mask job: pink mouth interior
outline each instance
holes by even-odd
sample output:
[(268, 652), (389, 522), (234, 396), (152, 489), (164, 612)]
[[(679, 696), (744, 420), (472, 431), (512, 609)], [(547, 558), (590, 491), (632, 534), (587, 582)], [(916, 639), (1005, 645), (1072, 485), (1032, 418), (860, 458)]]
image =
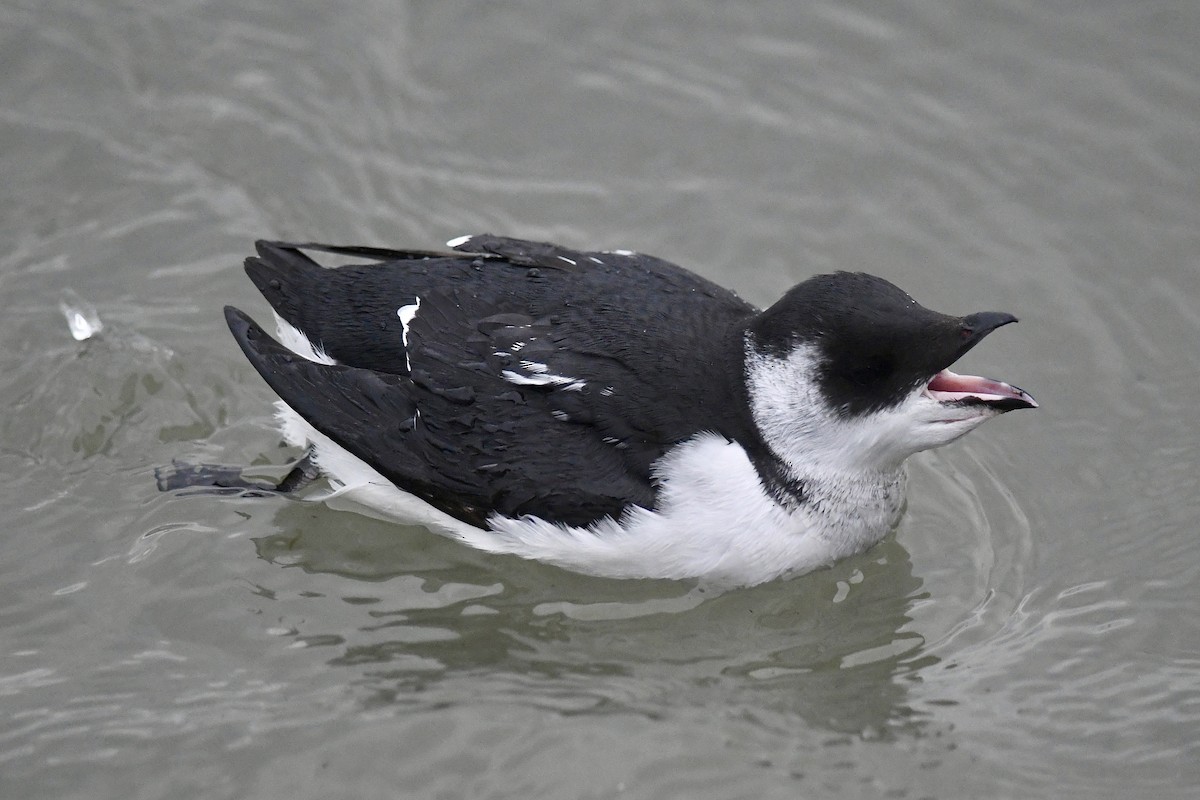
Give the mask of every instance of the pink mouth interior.
[(986, 402), (997, 402), (1007, 400), (1017, 400), (1028, 404), (1032, 407), (1037, 407), (1037, 403), (1027, 393), (1007, 383), (977, 376), (960, 375), (946, 369), (934, 376), (927, 386), (928, 392), (940, 402), (946, 402), (971, 398)]

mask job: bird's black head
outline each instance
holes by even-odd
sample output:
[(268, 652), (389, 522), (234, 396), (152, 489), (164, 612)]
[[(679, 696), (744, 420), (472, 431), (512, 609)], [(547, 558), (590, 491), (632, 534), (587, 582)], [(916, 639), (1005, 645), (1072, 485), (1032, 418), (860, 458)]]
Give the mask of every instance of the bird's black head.
[(1017, 320), (1011, 314), (987, 312), (961, 317), (944, 315), (921, 306), (906, 293), (884, 279), (864, 273), (839, 272), (810, 278), (791, 289), (782, 299), (756, 317), (748, 327), (756, 347), (763, 353), (783, 359), (799, 345), (810, 345), (817, 355), (817, 382), (828, 406), (840, 416), (857, 416), (900, 404), (919, 386), (926, 384), (996, 328)]

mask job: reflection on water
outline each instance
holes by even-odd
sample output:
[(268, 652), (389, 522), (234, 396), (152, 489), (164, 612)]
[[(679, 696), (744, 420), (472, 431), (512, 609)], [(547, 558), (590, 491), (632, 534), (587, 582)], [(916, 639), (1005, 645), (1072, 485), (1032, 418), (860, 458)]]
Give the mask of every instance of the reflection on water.
[[(367, 705), (390, 702), (427, 707), (454, 701), (467, 684), (486, 674), (492, 696), (544, 705), (564, 711), (627, 710), (656, 717), (678, 704), (710, 703), (714, 698), (801, 717), (813, 726), (843, 733), (884, 732), (911, 722), (903, 678), (938, 660), (922, 653), (923, 637), (909, 629), (908, 609), (921, 588), (904, 549), (893, 540), (808, 581), (723, 593), (673, 581), (615, 581), (582, 576), (522, 560), (476, 553), (420, 529), (407, 529), (290, 502), (278, 512), (277, 526), (288, 533), (254, 540), (260, 557), (277, 565), (371, 581), (336, 599), (315, 592), (286, 600), (288, 623), (275, 632), (311, 647), (332, 647), (331, 666), (353, 668)], [(333, 631), (306, 623), (305, 606), (321, 606), (335, 600), (347, 605)], [(261, 590), (263, 616), (279, 616), (280, 594)]]

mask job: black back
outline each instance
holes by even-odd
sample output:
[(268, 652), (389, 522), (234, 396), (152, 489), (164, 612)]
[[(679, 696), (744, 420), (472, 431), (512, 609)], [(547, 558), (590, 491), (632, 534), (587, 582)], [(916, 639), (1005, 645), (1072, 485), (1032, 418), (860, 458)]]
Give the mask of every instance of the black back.
[[(247, 356), (281, 398), (312, 425), (401, 487), (457, 518), (480, 526), (493, 510), (509, 516), (530, 514), (578, 526), (621, 513), (629, 503), (654, 507), (651, 464), (675, 444), (705, 430), (742, 442), (752, 455), (766, 453), (749, 417), (741, 368), (744, 326), (756, 310), (732, 293), (668, 262), (643, 255), (572, 251), (553, 245), (479, 235), (468, 242), (469, 255), (259, 242), (259, 257), (246, 260), (246, 271), (277, 312), (339, 363), (333, 367), (295, 357), (236, 309), (226, 309), (230, 327)], [(300, 248), (371, 259), (371, 263), (324, 269)], [(415, 304), (421, 300), (404, 345), (398, 308)], [(545, 376), (559, 376), (557, 383), (533, 384)]]

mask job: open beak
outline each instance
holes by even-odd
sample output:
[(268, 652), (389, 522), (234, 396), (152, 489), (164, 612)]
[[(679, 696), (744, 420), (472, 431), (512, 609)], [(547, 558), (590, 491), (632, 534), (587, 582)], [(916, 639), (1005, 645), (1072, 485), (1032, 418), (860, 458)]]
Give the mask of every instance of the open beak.
[(946, 368), (932, 378), (926, 388), (927, 392), (935, 399), (942, 403), (962, 405), (985, 405), (1002, 412), (1025, 408), (1037, 408), (1038, 404), (1033, 397), (1023, 390), (1008, 383), (978, 376), (959, 375)]
[[(926, 388), (927, 393), (941, 403), (964, 406), (971, 405), (984, 405), (1002, 412), (1024, 408), (1038, 408), (1038, 403), (1028, 393), (1008, 383), (978, 376), (960, 375), (948, 369), (943, 369), (930, 380)], [(1017, 321), (1016, 317), (1002, 312), (983, 312), (963, 317), (959, 334), (962, 342), (955, 359), (973, 347), (988, 334), (997, 328)]]

